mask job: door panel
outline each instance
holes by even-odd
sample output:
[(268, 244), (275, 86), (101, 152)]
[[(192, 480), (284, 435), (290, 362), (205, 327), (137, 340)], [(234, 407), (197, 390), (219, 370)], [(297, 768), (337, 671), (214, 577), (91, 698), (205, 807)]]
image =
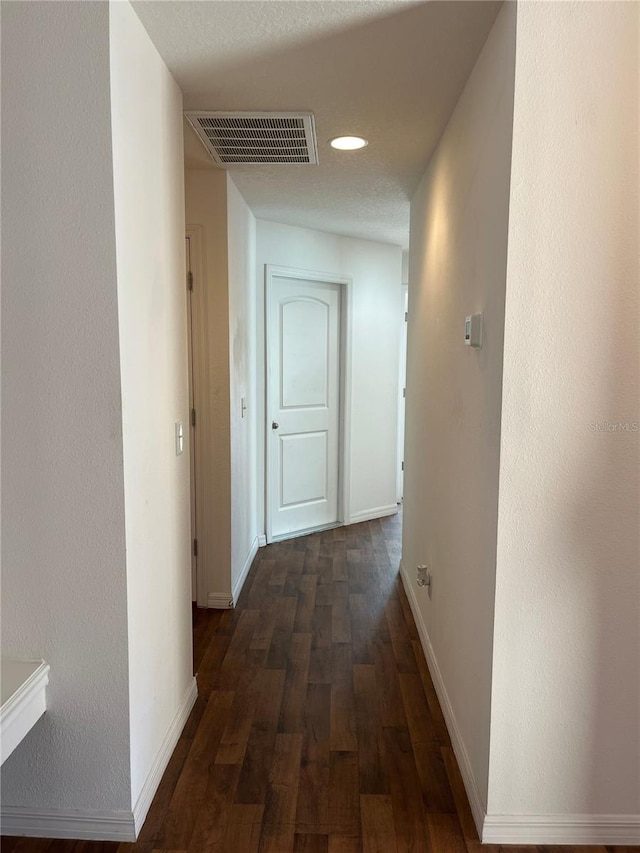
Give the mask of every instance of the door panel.
[(267, 306), (268, 372), (268, 398), (267, 450), (269, 458), (268, 490), (269, 538), (274, 539), (338, 522), (340, 391), (340, 318), (341, 285), (273, 276)]
[(280, 461), (282, 494), (280, 504), (287, 508), (315, 502), (327, 500), (329, 488), (327, 473), (328, 451), (328, 431), (297, 434), (280, 435)]
[(327, 395), (330, 382), (328, 374), (330, 367), (329, 348), (329, 307), (326, 303), (315, 300), (289, 299), (281, 305), (281, 408), (286, 409), (304, 408), (309, 406), (327, 407), (328, 403)]

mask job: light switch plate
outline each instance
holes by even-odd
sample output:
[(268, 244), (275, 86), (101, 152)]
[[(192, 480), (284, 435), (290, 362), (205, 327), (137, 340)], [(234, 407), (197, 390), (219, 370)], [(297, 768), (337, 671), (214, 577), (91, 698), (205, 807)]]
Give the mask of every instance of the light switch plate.
[(477, 348), (482, 348), (482, 335), (483, 317), (481, 313), (467, 316), (465, 319), (465, 345)]

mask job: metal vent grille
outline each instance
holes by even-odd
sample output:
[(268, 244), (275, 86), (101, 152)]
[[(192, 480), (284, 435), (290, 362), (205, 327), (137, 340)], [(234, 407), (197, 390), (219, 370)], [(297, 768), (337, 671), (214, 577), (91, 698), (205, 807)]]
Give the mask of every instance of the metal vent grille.
[(184, 114), (212, 157), (219, 165), (246, 164), (318, 164), (314, 119), (312, 113), (283, 113), (213, 112), (189, 111)]

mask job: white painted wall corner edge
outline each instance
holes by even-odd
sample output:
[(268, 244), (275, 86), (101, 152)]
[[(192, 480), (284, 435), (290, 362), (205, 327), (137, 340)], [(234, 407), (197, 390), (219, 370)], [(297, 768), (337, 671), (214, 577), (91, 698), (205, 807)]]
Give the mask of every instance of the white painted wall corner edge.
[(232, 595), (232, 605), (234, 608), (237, 603), (247, 577), (259, 548), (259, 538), (257, 535), (253, 541), (241, 571), (234, 585)]
[(401, 576), (419, 634), (421, 643), (443, 712), (469, 800), (476, 828), (483, 844), (530, 844), (543, 845), (560, 844), (583, 845), (640, 845), (640, 815), (489, 815), (484, 810), (468, 757), (425, 625), (421, 616), (413, 585), (402, 561), (400, 567)]
[(451, 739), (453, 750), (457, 760), (469, 801), (478, 836), (482, 837), (483, 826), (486, 815), (467, 753), (446, 689), (424, 622), (421, 615), (413, 586), (402, 560), (400, 566), (400, 573), (418, 631), (421, 643), (440, 703)]
[(210, 609), (233, 609), (236, 605), (253, 562), (260, 546), (260, 536), (255, 536), (240, 573), (234, 585), (231, 593), (217, 592), (212, 592), (207, 595), (207, 607)]
[(164, 772), (197, 697), (197, 683), (193, 678), (169, 728), (135, 806), (132, 810), (95, 811), (34, 809), (21, 807), (4, 806), (0, 813), (0, 822), (3, 835), (54, 838), (65, 838), (85, 840), (131, 842), (135, 840), (143, 824)]
[(153, 799), (191, 711), (197, 699), (198, 693), (196, 678), (192, 677), (190, 684), (186, 691), (175, 716), (164, 738), (157, 756), (144, 784), (133, 810), (135, 838), (142, 828)]

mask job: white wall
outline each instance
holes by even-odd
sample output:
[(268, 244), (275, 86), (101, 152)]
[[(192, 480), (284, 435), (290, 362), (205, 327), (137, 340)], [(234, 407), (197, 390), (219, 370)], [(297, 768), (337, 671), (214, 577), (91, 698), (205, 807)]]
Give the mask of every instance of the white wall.
[[(256, 291), (255, 287), (256, 220), (244, 199), (227, 173), (228, 267), (229, 309), (230, 420), (231, 438), (231, 580), (235, 600), (258, 547), (257, 504), (256, 433)], [(246, 399), (246, 411), (242, 416), (242, 398)]]
[[(411, 204), (411, 220), (405, 461), (403, 561), (407, 581), (418, 601), (418, 619), (428, 637), (466, 756), (458, 754), (464, 771), (470, 774), (483, 808), (487, 803), (491, 683), (503, 336), (515, 44), (515, 4), (503, 6)], [(475, 311), (484, 313), (484, 345), (479, 351), (464, 346), (464, 318)], [(433, 572), (433, 597), (416, 585), (416, 565), (426, 562)]]
[(170, 725), (193, 687), (191, 641), (191, 544), (189, 447), (176, 457), (173, 425), (180, 420), (188, 437), (187, 309), (181, 93), (129, 3), (110, 2), (111, 87), (118, 305), (123, 427), (129, 645), (129, 695), (132, 802), (136, 802)]
[(123, 460), (109, 89), (108, 5), (104, 3), (2, 3), (2, 393), (2, 652), (45, 658), (51, 665), (47, 713), (2, 767), (2, 806), (41, 809), (117, 810), (130, 808), (128, 681)]
[(492, 728), (489, 809), (493, 814), (638, 814), (640, 789), (640, 602), (638, 432), (594, 431), (592, 424), (639, 422), (638, 263), (639, 7), (638, 3), (523, 3), (518, 10), (515, 110), (506, 312)]
[(399, 287), (402, 273), (402, 252), (399, 247), (265, 221), (257, 220), (257, 366), (258, 516), (264, 533), (264, 447), (265, 437), (264, 298), (265, 264), (332, 273), (353, 278), (351, 377), (352, 399), (351, 406), (350, 523), (394, 511), (396, 503), (397, 423), (400, 324), (398, 320)]
[[(638, 328), (639, 270), (638, 167), (640, 7), (635, 3), (528, 3), (503, 7), (412, 205), (404, 563), (434, 671), (445, 694), (472, 802), (486, 812), (483, 840), (504, 843), (637, 843), (640, 782), (640, 586), (638, 460), (640, 424)], [(486, 342), (480, 352), (465, 351), (460, 342), (464, 314), (483, 310)], [(411, 576), (418, 561), (429, 562), (434, 574), (433, 599), (417, 589)], [(512, 149), (509, 144), (512, 90), (514, 101)]]
[(188, 454), (175, 458), (174, 421), (188, 418), (182, 162), (181, 95), (128, 3), (16, 3), (2, 7), (3, 313), (3, 543), (2, 653), (44, 657), (51, 665), (47, 713), (3, 766), (3, 828), (21, 834), (130, 838), (154, 791), (152, 783), (139, 798), (151, 770), (163, 771), (160, 752), (171, 729), (175, 738), (195, 693), (191, 670), (189, 473)]

